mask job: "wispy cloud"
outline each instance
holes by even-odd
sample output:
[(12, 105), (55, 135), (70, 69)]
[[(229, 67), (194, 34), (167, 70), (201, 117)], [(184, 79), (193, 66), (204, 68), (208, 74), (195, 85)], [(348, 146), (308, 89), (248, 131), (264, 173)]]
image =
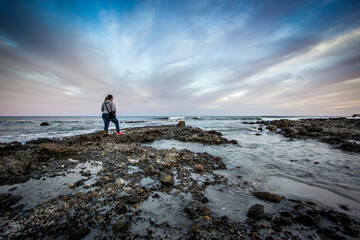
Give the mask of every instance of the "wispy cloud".
[(347, 115), (360, 111), (360, 101), (358, 90), (360, 86), (360, 3), (349, 1), (279, 1), (273, 2), (253, 1), (249, 2), (237, 1), (129, 1), (112, 2), (84, 1), (1, 1), (0, 9), (0, 115), (99, 115), (99, 106), (107, 93), (113, 93), (115, 102), (123, 115), (166, 115), (170, 114), (227, 115), (260, 115), (264, 114), (293, 115)]

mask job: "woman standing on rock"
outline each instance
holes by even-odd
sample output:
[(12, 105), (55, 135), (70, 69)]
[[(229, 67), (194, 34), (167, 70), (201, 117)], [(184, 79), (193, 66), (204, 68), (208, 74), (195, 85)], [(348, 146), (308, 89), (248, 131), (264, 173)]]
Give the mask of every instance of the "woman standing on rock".
[(110, 121), (114, 123), (116, 127), (117, 136), (122, 134), (120, 131), (119, 122), (117, 118), (116, 117), (116, 107), (113, 101), (113, 97), (112, 95), (108, 95), (103, 103), (101, 107), (103, 122), (104, 120), (104, 130), (107, 131), (110, 123)]

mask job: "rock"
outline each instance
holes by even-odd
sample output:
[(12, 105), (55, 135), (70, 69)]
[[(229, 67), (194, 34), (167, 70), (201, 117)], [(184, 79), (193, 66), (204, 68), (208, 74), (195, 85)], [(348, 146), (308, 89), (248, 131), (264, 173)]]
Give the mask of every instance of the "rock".
[(345, 231), (347, 235), (354, 237), (358, 237), (359, 235), (359, 230), (355, 227), (351, 225), (346, 225), (344, 228)]
[(204, 169), (203, 165), (199, 164), (195, 164), (193, 168), (195, 168), (193, 169), (200, 172), (204, 170)]
[(172, 175), (164, 173), (160, 173), (160, 182), (165, 185), (172, 186), (170, 185), (174, 185), (174, 179)]
[(125, 184), (125, 180), (121, 178), (120, 178), (116, 180), (115, 184), (116, 184), (121, 186)]
[(259, 191), (261, 192), (252, 192), (253, 195), (261, 199), (263, 199), (273, 202), (278, 203), (284, 198), (280, 196), (280, 195), (272, 193), (267, 192), (263, 192)]
[(135, 204), (141, 201), (141, 199), (137, 197), (130, 197), (127, 201), (128, 203)]
[(106, 176), (103, 176), (102, 179), (103, 180), (107, 182), (111, 181), (110, 177)]
[(249, 209), (247, 213), (247, 217), (251, 219), (258, 220), (262, 219), (264, 216), (264, 206), (259, 204), (256, 204), (249, 208)]
[(9, 191), (13, 191), (17, 189), (17, 187), (13, 187), (9, 189), (7, 190)]
[(299, 215), (296, 219), (297, 222), (303, 225), (308, 226), (312, 226), (316, 225), (316, 221), (315, 218), (309, 215), (304, 214), (300, 214), (302, 215)]
[(83, 239), (86, 235), (87, 236), (91, 231), (92, 230), (87, 227), (82, 227), (80, 228), (75, 230), (70, 234), (68, 239), (71, 240)]
[(206, 197), (203, 197), (201, 201), (203, 203), (208, 203), (209, 201), (210, 200)]
[(68, 186), (72, 189), (73, 189), (77, 186), (75, 185), (77, 184), (73, 183)]
[(65, 203), (62, 201), (60, 201), (57, 206), (57, 211), (63, 211), (65, 208)]
[(124, 191), (128, 194), (132, 193), (133, 189), (131, 188), (124, 188)]
[(185, 208), (185, 213), (187, 213), (190, 219), (194, 219), (198, 218), (198, 213), (192, 208)]
[(291, 219), (291, 218), (280, 216), (276, 217), (275, 218), (273, 221), (275, 224), (284, 226), (286, 225), (290, 225), (294, 222)]
[(156, 199), (160, 198), (160, 195), (157, 193), (156, 193), (152, 195), (152, 198), (156, 198)]
[(180, 127), (185, 127), (186, 126), (185, 121), (182, 121), (182, 120), (178, 122), (177, 126)]
[(128, 211), (127, 207), (125, 206), (127, 205), (122, 204), (118, 204), (117, 206), (116, 204), (115, 211), (117, 214), (126, 214)]
[(130, 228), (131, 224), (129, 222), (125, 222), (120, 221), (116, 222), (113, 226), (112, 231), (115, 233), (121, 232), (125, 232)]
[(39, 125), (42, 126), (49, 126), (50, 124), (46, 122), (43, 122)]
[(270, 131), (276, 131), (277, 129), (277, 127), (273, 125), (270, 125), (266, 128)]
[(193, 225), (190, 229), (189, 232), (189, 233), (193, 233), (198, 232), (200, 228), (198, 224)]
[(196, 209), (198, 213), (199, 213), (204, 216), (209, 215), (211, 215), (211, 210), (205, 206), (201, 204), (199, 205), (198, 205)]

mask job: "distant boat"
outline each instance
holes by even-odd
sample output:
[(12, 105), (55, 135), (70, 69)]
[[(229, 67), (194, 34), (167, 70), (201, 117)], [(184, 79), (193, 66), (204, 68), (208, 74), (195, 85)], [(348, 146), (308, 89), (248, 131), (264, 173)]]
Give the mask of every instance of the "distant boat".
[(181, 116), (172, 116), (168, 118), (170, 122), (171, 121), (178, 121), (185, 120), (185, 117)]

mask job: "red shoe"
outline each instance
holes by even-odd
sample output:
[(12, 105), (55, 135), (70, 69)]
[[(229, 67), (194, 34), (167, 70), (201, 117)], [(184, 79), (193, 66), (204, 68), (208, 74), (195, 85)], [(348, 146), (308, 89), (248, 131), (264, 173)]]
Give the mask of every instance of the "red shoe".
[(124, 133), (118, 132), (117, 135), (122, 135)]

